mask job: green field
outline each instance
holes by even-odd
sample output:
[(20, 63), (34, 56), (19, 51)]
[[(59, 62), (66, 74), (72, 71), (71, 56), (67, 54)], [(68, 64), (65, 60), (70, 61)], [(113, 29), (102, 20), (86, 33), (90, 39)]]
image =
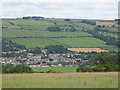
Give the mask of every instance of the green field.
[(11, 25), (8, 20), (2, 20), (2, 26), (7, 26)]
[(112, 46), (108, 45), (109, 46), (104, 46), (100, 48), (110, 51), (114, 51), (118, 52), (118, 48), (116, 46)]
[(107, 30), (111, 32), (118, 32), (120, 30), (117, 28), (102, 28), (103, 30)]
[(50, 22), (43, 21), (31, 20), (10, 20), (10, 22), (14, 23), (16, 25), (40, 25), (40, 26), (44, 25), (49, 26), (53, 26), (54, 24)]
[(30, 37), (30, 36), (34, 37), (38, 36), (36, 37), (63, 37), (78, 36), (91, 36), (93, 35), (86, 33), (88, 32), (53, 32), (45, 31), (31, 30), (26, 30), (12, 29), (3, 29), (2, 32), (2, 37), (7, 38), (23, 37)]
[(50, 70), (54, 72), (76, 72), (76, 68), (74, 67), (35, 67), (37, 68), (33, 68), (32, 67), (33, 71), (40, 72), (46, 72)]
[(2, 82), (3, 80), (2, 84), (3, 88), (118, 88), (118, 73), (113, 72), (107, 73), (41, 73), (25, 74), (4, 74), (2, 75), (3, 79)]
[(53, 38), (48, 39), (42, 38), (23, 38), (15, 39), (11, 39), (12, 41), (19, 44), (24, 45), (28, 48), (33, 48), (38, 46), (39, 47), (43, 48), (48, 45), (53, 45), (57, 44), (62, 45), (69, 47), (104, 47), (109, 45), (105, 45), (105, 42), (95, 38), (91, 37), (83, 37), (81, 38), (57, 38), (53, 39), (55, 38), (51, 39)]
[(57, 45), (59, 44), (55, 42), (51, 40), (43, 38), (42, 39), (40, 38), (22, 38), (18, 39), (12, 39), (12, 41), (21, 45), (24, 45), (28, 48), (32, 48), (30, 49), (37, 47), (43, 48), (48, 45), (56, 45), (57, 44)]
[(118, 36), (117, 34), (110, 33), (106, 33), (103, 35), (108, 36), (115, 37), (117, 40)]
[(106, 46), (104, 41), (91, 37), (83, 37), (79, 38), (65, 38), (53, 39), (53, 40), (63, 44), (64, 45), (66, 45), (72, 47), (97, 47)]
[(17, 43), (21, 45), (23, 45), (30, 49), (32, 49), (36, 47), (44, 48), (45, 46), (52, 45), (63, 45), (68, 48), (69, 47), (80, 47), (78, 48), (83, 47), (83, 48), (88, 47), (101, 47), (103, 49), (113, 51), (118, 51), (117, 47), (108, 45), (106, 45), (104, 41), (91, 37), (83, 37), (79, 38), (24, 38), (10, 39), (11, 41)]

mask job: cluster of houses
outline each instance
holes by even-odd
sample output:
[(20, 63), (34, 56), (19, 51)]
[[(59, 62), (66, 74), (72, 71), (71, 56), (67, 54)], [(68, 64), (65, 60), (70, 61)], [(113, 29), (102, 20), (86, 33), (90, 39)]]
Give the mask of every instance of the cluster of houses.
[[(81, 58), (71, 58), (75, 55), (82, 55), (80, 54), (76, 54), (78, 53), (74, 54), (70, 53), (64, 54), (48, 54), (50, 55), (40, 54), (36, 55), (32, 53), (25, 53), (27, 54), (26, 57), (24, 57), (21, 55), (17, 57), (2, 57), (2, 61), (0, 61), (0, 63), (1, 63), (5, 64), (10, 63), (16, 66), (16, 65), (20, 64), (24, 64), (22, 63), (29, 65), (31, 67), (56, 67), (65, 66), (78, 67), (78, 61), (79, 62), (80, 62), (79, 64), (84, 64), (82, 63), (88, 62), (88, 60), (84, 60)], [(22, 50), (18, 51), (14, 51), (14, 53), (18, 53), (25, 52), (25, 50), (20, 51)], [(5, 54), (6, 53), (13, 53), (13, 51), (11, 52), (1, 52)], [(86, 56), (87, 55), (83, 56), (86, 57)]]

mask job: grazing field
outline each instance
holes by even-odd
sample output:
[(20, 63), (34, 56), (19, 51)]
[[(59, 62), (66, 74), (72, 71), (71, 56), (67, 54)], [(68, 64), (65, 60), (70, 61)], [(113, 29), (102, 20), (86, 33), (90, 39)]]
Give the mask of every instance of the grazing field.
[(21, 45), (23, 45), (30, 49), (37, 47), (44, 48), (45, 46), (52, 45), (62, 45), (66, 47), (67, 48), (96, 48), (98, 47), (104, 50), (112, 51), (116, 51), (118, 50), (117, 47), (108, 45), (105, 45), (105, 42), (95, 38), (91, 37), (82, 37), (80, 38), (22, 38), (10, 39), (11, 41), (17, 43)]
[(26, 46), (28, 48), (32, 49), (36, 47), (44, 48), (45, 46), (50, 45), (57, 45), (59, 44), (49, 39), (41, 38), (20, 38), (18, 39), (12, 39), (12, 42), (18, 43), (18, 44)]
[(31, 30), (26, 30), (12, 29), (3, 29), (2, 32), (4, 38), (8, 38), (23, 37), (30, 37), (30, 36), (34, 37), (38, 36), (36, 37), (68, 37), (73, 36), (71, 37), (75, 36), (73, 37), (82, 36), (92, 36), (92, 35), (86, 32), (53, 32), (45, 31)]
[(95, 38), (89, 37), (84, 37), (80, 38), (54, 38), (56, 39), (52, 38), (54, 39), (49, 38), (51, 39), (39, 38), (23, 38), (15, 39), (11, 39), (12, 41), (19, 44), (24, 45), (28, 48), (33, 48), (37, 46), (41, 47), (42, 48), (43, 48), (48, 45), (53, 45), (57, 44), (58, 46), (58, 44), (63, 45), (67, 47), (95, 47), (108, 46), (104, 44), (106, 43), (105, 42)]
[(117, 40), (118, 36), (117, 34), (110, 33), (106, 33), (103, 35), (108, 36), (115, 37)]
[(97, 73), (98, 72), (94, 73), (41, 73), (25, 74), (3, 74), (3, 82), (2, 84), (3, 88), (118, 88), (118, 73), (116, 72), (110, 72), (104, 73), (106, 72)]
[(104, 41), (97, 39), (93, 37), (83, 37), (79, 38), (59, 38), (53, 39), (53, 40), (62, 44), (65, 45), (72, 47), (97, 47), (106, 46)]
[(107, 30), (111, 32), (118, 32), (120, 30), (117, 28), (111, 28), (113, 27), (109, 28), (110, 27), (106, 28), (102, 28), (103, 30)]
[(43, 21), (31, 20), (10, 20), (10, 22), (14, 23), (16, 25), (40, 25), (40, 26), (44, 25), (49, 26), (53, 26), (54, 24), (54, 23)]
[(107, 45), (109, 46), (104, 46), (100, 48), (103, 49), (110, 51), (114, 51), (118, 52), (118, 47), (114, 46), (113, 46)]
[(8, 20), (2, 20), (2, 26), (8, 26), (13, 24), (10, 24)]
[(68, 48), (68, 50), (78, 52), (107, 52), (109, 51), (98, 48)]
[(40, 72), (46, 72), (50, 70), (53, 72), (76, 72), (76, 68), (74, 67), (35, 67), (37, 68), (34, 67), (33, 69), (32, 67), (33, 71)]

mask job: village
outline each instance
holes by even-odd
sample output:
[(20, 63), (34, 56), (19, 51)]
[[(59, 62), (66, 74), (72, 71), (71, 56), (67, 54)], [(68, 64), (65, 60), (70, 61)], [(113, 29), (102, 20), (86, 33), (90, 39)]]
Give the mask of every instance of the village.
[(2, 61), (0, 61), (0, 63), (6, 64), (10, 63), (14, 65), (15, 66), (21, 64), (25, 64), (29, 66), (30, 67), (59, 67), (66, 66), (75, 67), (79, 67), (79, 66), (84, 64), (90, 60), (87, 60), (94, 56), (94, 54), (87, 54), (77, 53), (73, 53), (57, 54), (46, 54), (46, 50), (40, 50), (43, 52), (40, 54), (27, 53), (26, 50), (20, 50), (18, 51), (12, 51), (6, 52), (2, 52), (2, 54), (6, 54), (10, 53), (9, 54), (13, 53), (20, 54), (16, 57), (2, 57)]

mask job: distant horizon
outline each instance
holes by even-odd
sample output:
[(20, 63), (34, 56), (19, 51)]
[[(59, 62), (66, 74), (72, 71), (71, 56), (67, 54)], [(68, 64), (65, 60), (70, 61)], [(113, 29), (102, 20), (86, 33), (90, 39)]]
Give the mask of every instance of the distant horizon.
[(17, 18), (23, 16), (42, 16), (50, 18), (63, 18), (80, 19), (93, 19), (108, 20), (112, 20), (118, 18), (118, 1), (120, 0), (90, 0), (92, 1), (86, 0), (53, 0), (44, 0), (46, 1), (40, 0), (31, 0), (21, 1), (15, 0), (17, 1), (11, 0), (4, 2), (4, 0), (3, 0), (1, 4), (1, 8), (2, 13), (0, 17), (1, 18)]
[[(41, 17), (53, 19), (53, 18), (56, 19), (81, 19), (94, 20), (114, 20), (119, 18), (111, 19), (103, 19), (97, 18), (99, 19), (95, 18), (74, 18), (62, 17), (49, 17), (39, 16)], [(20, 19), (21, 18), (22, 20), (22, 17), (29, 17), (27, 16), (23, 16), (19, 17), (4, 17), (0, 18), (1, 19)]]

